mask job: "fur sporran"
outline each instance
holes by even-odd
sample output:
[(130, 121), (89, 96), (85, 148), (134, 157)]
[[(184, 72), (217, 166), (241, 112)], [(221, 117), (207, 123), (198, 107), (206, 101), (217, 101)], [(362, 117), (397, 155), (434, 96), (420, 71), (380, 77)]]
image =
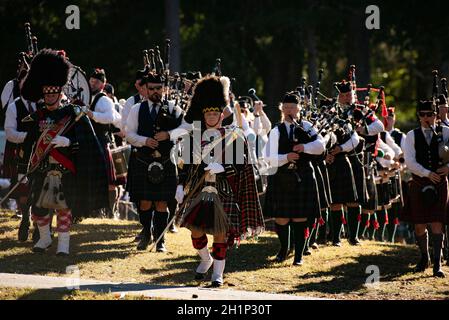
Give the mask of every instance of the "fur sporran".
[(50, 170), (44, 180), (43, 187), (37, 202), (36, 201), (36, 206), (41, 208), (54, 209), (61, 209), (68, 208), (63, 191), (62, 186), (62, 172), (55, 170)]

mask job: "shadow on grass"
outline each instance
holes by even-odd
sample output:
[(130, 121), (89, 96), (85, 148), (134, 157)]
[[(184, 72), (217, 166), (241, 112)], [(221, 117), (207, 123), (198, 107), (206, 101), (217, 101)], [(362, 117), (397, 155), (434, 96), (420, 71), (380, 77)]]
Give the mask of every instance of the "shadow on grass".
[[(387, 282), (392, 281), (404, 275), (413, 271), (413, 265), (418, 261), (418, 254), (416, 249), (410, 246), (395, 246), (381, 251), (375, 254), (365, 255), (361, 255), (354, 257), (355, 261), (348, 263), (339, 265), (327, 271), (311, 273), (301, 278), (306, 278), (310, 281), (297, 286), (295, 291), (284, 292), (282, 293), (314, 292), (312, 291), (330, 294), (344, 294), (353, 293), (366, 288), (365, 284), (369, 276), (373, 274), (372, 269), (367, 269), (370, 265), (379, 268), (380, 282)], [(331, 276), (332, 280), (326, 280)], [(312, 280), (320, 280), (315, 282)], [(389, 245), (384, 246), (389, 247)]]
[[(24, 243), (19, 242), (14, 239), (2, 239), (0, 242), (0, 251), (4, 251), (22, 249), (20, 253), (8, 255), (3, 257), (0, 262), (0, 272), (11, 273), (23, 273), (27, 274), (51, 272), (65, 273), (65, 269), (68, 265), (89, 262), (97, 262), (108, 261), (112, 259), (126, 259), (129, 255), (134, 254), (135, 245), (132, 240), (139, 230), (138, 225), (115, 225), (108, 223), (106, 219), (104, 223), (95, 225), (85, 224), (76, 224), (73, 228), (76, 233), (71, 235), (71, 255), (64, 257), (59, 257), (55, 255), (57, 243), (57, 236), (54, 237), (52, 246), (46, 253), (38, 254), (32, 252), (33, 243), (30, 240)], [(129, 243), (109, 244), (105, 242), (115, 241), (124, 238), (130, 238)]]

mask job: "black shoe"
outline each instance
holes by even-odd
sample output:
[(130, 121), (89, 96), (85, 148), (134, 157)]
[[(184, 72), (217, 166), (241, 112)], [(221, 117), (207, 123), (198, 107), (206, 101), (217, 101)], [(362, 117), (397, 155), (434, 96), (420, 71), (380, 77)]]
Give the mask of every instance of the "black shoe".
[(18, 235), (18, 239), (20, 242), (24, 242), (28, 240), (30, 223), (28, 222), (30, 221), (22, 221), (19, 227)]
[(137, 246), (137, 250), (143, 251), (141, 250), (146, 250), (151, 241), (151, 235), (147, 233), (143, 233), (141, 238)]
[(206, 274), (208, 273), (200, 273), (196, 272), (195, 275), (194, 279), (197, 280), (204, 280), (206, 278)]
[(211, 287), (216, 288), (222, 287), (223, 285), (224, 284), (218, 281), (212, 281), (211, 286)]
[(415, 268), (415, 272), (424, 272), (430, 265), (430, 258), (422, 257), (420, 261), (418, 263)]
[(142, 229), (139, 234), (135, 237), (134, 242), (139, 242), (142, 238), (144, 231), (144, 229)]
[(293, 253), (293, 249), (292, 251), (291, 249), (286, 251), (285, 249), (281, 249), (276, 256), (274, 260), (274, 261), (279, 263), (285, 261), (288, 257), (289, 256)]
[(303, 261), (302, 257), (297, 259), (295, 257), (295, 259), (293, 263), (294, 266), (299, 266), (303, 265)]
[(178, 233), (178, 230), (174, 223), (170, 226), (169, 231), (171, 233)]
[(165, 246), (165, 242), (161, 240), (156, 246), (156, 251), (159, 252), (167, 252), (167, 250)]
[(445, 278), (445, 273), (440, 269), (438, 270), (434, 270), (433, 272), (433, 276), (436, 277)]
[(341, 242), (339, 241), (334, 241), (332, 245), (336, 247), (341, 247)]
[(312, 249), (317, 250), (319, 247), (317, 243), (316, 242), (312, 244), (311, 247)]
[(350, 245), (355, 246), (360, 246), (361, 244), (361, 243), (358, 238), (354, 238), (356, 239), (349, 239), (349, 241)]
[(308, 256), (312, 254), (312, 252), (308, 247), (303, 253), (303, 255)]

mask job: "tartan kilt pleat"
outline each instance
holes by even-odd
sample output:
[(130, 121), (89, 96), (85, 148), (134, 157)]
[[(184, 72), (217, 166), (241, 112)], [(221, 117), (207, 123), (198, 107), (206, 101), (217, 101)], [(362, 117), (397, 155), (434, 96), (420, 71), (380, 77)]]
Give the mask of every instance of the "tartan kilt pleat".
[[(332, 198), (331, 190), (330, 186), (328, 170), (326, 162), (324, 160), (318, 162), (318, 165), (322, 174), (323, 180), (325, 186), (325, 190), (327, 198), (329, 204), (333, 203)], [(323, 209), (325, 208), (320, 208)]]
[(148, 166), (155, 160), (150, 158), (142, 158), (139, 156), (135, 155), (130, 157), (130, 160), (128, 174), (127, 188), (132, 202), (137, 202), (141, 200), (156, 201), (169, 201), (173, 199), (175, 195), (177, 183), (176, 168), (169, 158), (161, 162), (164, 167), (164, 172), (165, 178), (161, 183), (157, 184), (151, 183), (148, 177)]
[(378, 183), (376, 184), (376, 188), (378, 196), (378, 207), (384, 206), (389, 204), (390, 202), (390, 187), (388, 182), (381, 182), (383, 183)]
[[(405, 202), (404, 206), (400, 212), (400, 218), (401, 220), (415, 224), (425, 224), (435, 222), (447, 223), (449, 221), (448, 212), (448, 183), (447, 176), (439, 185), (433, 185), (431, 181), (427, 178), (423, 178), (413, 175), (413, 178), (408, 182), (407, 195), (405, 198)], [(432, 185), (436, 188), (437, 194), (437, 200), (431, 205), (425, 204), (423, 197), (422, 189), (428, 185)]]
[(330, 183), (332, 198), (332, 202), (336, 204), (346, 203), (357, 202), (357, 192), (356, 188), (351, 164), (347, 156), (343, 154), (338, 154), (335, 158), (334, 162), (328, 166), (329, 179)]
[(288, 169), (288, 164), (282, 167), (273, 175), (269, 176), (264, 212), (264, 217), (285, 218), (304, 218), (313, 219), (320, 216), (320, 211), (319, 194), (315, 171), (311, 163), (299, 163), (297, 171), (300, 179), (299, 183), (294, 169)]

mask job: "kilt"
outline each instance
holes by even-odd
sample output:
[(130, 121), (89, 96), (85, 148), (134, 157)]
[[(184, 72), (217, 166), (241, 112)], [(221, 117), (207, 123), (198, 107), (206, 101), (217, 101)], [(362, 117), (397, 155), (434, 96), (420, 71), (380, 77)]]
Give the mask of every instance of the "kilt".
[[(157, 159), (152, 158), (151, 156), (147, 156), (138, 151), (134, 155), (134, 157), (130, 157), (128, 176), (128, 184), (130, 199), (131, 202), (137, 202), (141, 200), (156, 201), (169, 201), (173, 199), (175, 195), (177, 184), (176, 168), (175, 166), (169, 157), (164, 157)], [(148, 177), (148, 166), (155, 161), (160, 162), (164, 167), (164, 180), (160, 183), (157, 184), (151, 183)]]
[(362, 203), (362, 209), (373, 211), (377, 210), (378, 204), (378, 197), (376, 185), (374, 175), (373, 169), (369, 169), (367, 174), (366, 175), (366, 181), (367, 191), (368, 197), (365, 202)]
[(314, 162), (313, 167), (314, 165), (315, 174), (317, 182), (319, 197), (320, 208), (322, 209), (329, 208), (330, 203), (329, 202), (327, 197), (326, 186), (323, 175), (319, 166), (317, 162)]
[[(408, 183), (408, 194), (405, 200), (405, 204), (400, 214), (400, 218), (401, 220), (415, 224), (425, 224), (435, 222), (447, 223), (448, 219), (448, 214), (447, 210), (448, 206), (448, 181), (446, 177), (439, 185), (435, 185), (427, 178), (423, 178), (413, 175), (413, 178)], [(430, 204), (425, 203), (422, 191), (423, 187), (430, 185), (435, 187), (437, 194), (437, 200)]]
[[(323, 180), (325, 186), (325, 190), (327, 199), (329, 206), (332, 202), (332, 198), (330, 186), (329, 179), (328, 169), (325, 161), (323, 160), (324, 161), (319, 161), (318, 164), (320, 170), (322, 174)], [(326, 209), (322, 207), (321, 209)]]
[[(2, 173), (2, 177), (5, 178), (10, 179), (11, 186), (13, 186), (17, 183), (19, 171), (18, 170), (18, 163), (19, 159), (18, 155), (19, 149), (19, 145), (7, 141), (5, 146), (4, 157), (4, 161)], [(25, 184), (21, 183), (16, 189), (9, 197), (17, 200), (22, 197), (27, 197), (30, 191), (29, 184)]]
[(356, 188), (351, 164), (348, 158), (345, 154), (338, 154), (335, 158), (334, 162), (328, 166), (328, 172), (332, 198), (332, 203), (337, 204), (341, 204), (348, 203), (357, 202), (357, 192)]
[(363, 153), (361, 154), (354, 154), (348, 155), (348, 159), (349, 159), (351, 164), (354, 177), (357, 195), (357, 203), (364, 203), (368, 198), (368, 194), (366, 182), (366, 178), (364, 169), (363, 165), (360, 161), (361, 156), (363, 162)]
[[(301, 162), (297, 162), (298, 169), (288, 169), (289, 164), (280, 167), (274, 175), (269, 176), (264, 211), (264, 217), (285, 218), (301, 218), (314, 219), (320, 216), (320, 209), (318, 188), (315, 171), (310, 161)], [(299, 183), (295, 171), (297, 172), (300, 179)]]

